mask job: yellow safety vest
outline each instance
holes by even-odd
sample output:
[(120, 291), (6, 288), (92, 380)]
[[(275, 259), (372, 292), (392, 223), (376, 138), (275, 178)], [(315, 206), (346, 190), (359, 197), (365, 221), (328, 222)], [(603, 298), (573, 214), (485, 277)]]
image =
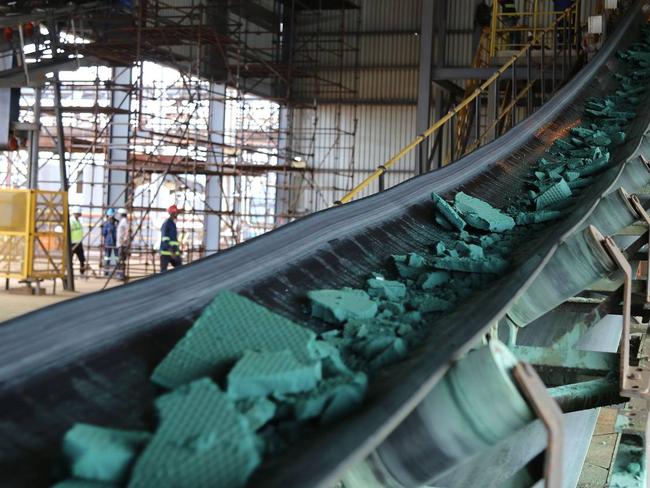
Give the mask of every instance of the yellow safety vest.
[(81, 242), (83, 238), (84, 233), (82, 224), (75, 218), (70, 221), (70, 237), (71, 243), (75, 244)]

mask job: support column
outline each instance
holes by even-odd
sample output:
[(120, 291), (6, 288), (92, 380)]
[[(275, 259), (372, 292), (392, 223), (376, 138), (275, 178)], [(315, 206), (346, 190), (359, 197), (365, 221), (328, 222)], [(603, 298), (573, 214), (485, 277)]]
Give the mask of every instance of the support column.
[[(275, 211), (275, 228), (288, 222), (289, 218), (291, 197), (291, 173), (287, 170), (276, 172)], [(278, 165), (286, 167), (290, 167), (292, 163), (291, 150), (291, 126), (292, 109), (285, 106), (280, 107), (279, 120), (278, 155)]]
[(39, 86), (34, 92), (35, 101), (34, 102), (34, 129), (29, 131), (29, 160), (28, 183), (28, 188), (33, 189), (38, 189), (39, 165), (39, 143), (41, 123), (40, 124), (41, 112), (41, 98), (42, 90)]
[[(62, 114), (61, 86), (58, 72), (54, 72), (54, 106), (56, 122), (57, 144), (57, 150), (59, 158), (59, 163), (61, 191), (68, 192), (68, 177), (66, 164), (64, 136)], [(72, 261), (72, 255), (71, 236), (68, 230), (65, 237), (66, 241), (65, 246), (66, 259), (65, 261), (66, 271), (65, 288), (70, 291), (75, 291), (73, 266)], [(67, 228), (70, 229), (69, 216), (69, 207), (67, 210), (68, 217)], [(66, 206), (68, 204), (66, 198)]]
[(108, 159), (106, 163), (107, 181), (107, 190), (105, 200), (105, 206), (114, 208), (125, 207), (128, 201), (127, 188), (128, 180), (126, 168), (129, 158), (130, 117), (131, 99), (132, 67), (114, 67), (113, 72), (113, 80), (114, 87), (111, 98), (111, 105), (116, 111), (112, 118), (109, 137), (109, 146)]
[[(422, 0), (420, 43), (419, 72), (418, 83), (418, 99), (416, 113), (416, 130), (418, 134), (422, 134), (430, 125), (430, 115), (432, 83), (431, 77), (432, 69), (434, 10), (434, 2), (430, 0)], [(428, 161), (429, 149), (431, 145), (429, 140), (425, 140), (418, 147), (418, 163), (417, 174), (425, 173), (428, 169)]]
[[(223, 148), (225, 123), (225, 96), (226, 88), (224, 83), (219, 84), (211, 83), (211, 98), (209, 106), (208, 136), (209, 142), (206, 165), (209, 172), (215, 172), (219, 170), (219, 163), (222, 162), (224, 152)], [(221, 176), (213, 174), (206, 177), (205, 197), (204, 246), (205, 256), (216, 253), (219, 249), (220, 239), (221, 217), (220, 213), (222, 197)]]

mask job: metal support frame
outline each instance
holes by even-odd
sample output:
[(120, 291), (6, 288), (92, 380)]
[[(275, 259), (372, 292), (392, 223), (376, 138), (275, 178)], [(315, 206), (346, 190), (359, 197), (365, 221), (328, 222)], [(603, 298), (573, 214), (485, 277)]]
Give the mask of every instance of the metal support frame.
[(223, 137), (225, 124), (225, 94), (226, 88), (225, 84), (213, 84), (211, 88), (212, 96), (209, 106), (208, 132), (211, 146), (208, 150), (206, 165), (206, 169), (215, 171), (215, 174), (206, 177), (205, 198), (206, 209), (204, 227), (204, 248), (206, 256), (216, 252), (220, 249), (221, 225), (222, 178), (218, 173), (218, 165), (219, 161), (217, 156), (223, 153), (221, 148), (224, 141)]
[[(431, 75), (432, 71), (433, 39), (434, 28), (433, 28), (435, 20), (434, 15), (434, 2), (427, 0), (422, 0), (420, 43), (418, 86), (418, 101), (416, 111), (416, 130), (418, 134), (423, 133), (430, 125), (432, 81)], [(420, 174), (427, 172), (428, 168), (429, 140), (425, 140), (418, 148), (418, 162), (417, 173)], [(439, 18), (438, 23), (440, 28), (441, 19)]]
[(620, 375), (621, 395), (628, 397), (639, 397), (648, 398), (650, 395), (650, 369), (639, 366), (632, 366), (630, 363), (630, 345), (631, 333), (630, 334), (631, 314), (632, 270), (628, 261), (610, 237), (606, 237), (602, 243), (603, 246), (613, 260), (624, 274), (622, 316), (622, 330), (620, 347), (619, 351), (620, 357)]
[(522, 361), (514, 367), (513, 375), (521, 391), (535, 413), (545, 426), (547, 433), (547, 446), (544, 466), (545, 488), (561, 488), (563, 476), (563, 449), (562, 445), (563, 431), (563, 425), (562, 412), (556, 402), (550, 397), (545, 386), (531, 365)]

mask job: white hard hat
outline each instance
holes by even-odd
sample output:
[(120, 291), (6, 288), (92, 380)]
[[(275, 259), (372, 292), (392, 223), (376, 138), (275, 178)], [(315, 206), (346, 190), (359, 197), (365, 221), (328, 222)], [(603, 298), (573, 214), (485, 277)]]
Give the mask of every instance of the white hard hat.
[(122, 215), (126, 215), (127, 213), (126, 209), (124, 208), (119, 208), (117, 212), (117, 214)]
[(80, 214), (82, 213), (80, 208), (78, 207), (73, 207), (71, 210), (71, 214), (73, 215)]

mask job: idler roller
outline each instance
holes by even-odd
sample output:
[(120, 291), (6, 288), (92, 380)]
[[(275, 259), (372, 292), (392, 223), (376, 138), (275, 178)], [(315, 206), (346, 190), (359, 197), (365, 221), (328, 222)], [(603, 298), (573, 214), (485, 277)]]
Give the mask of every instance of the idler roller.
[(430, 484), (445, 472), (469, 457), (502, 441), (536, 418), (518, 389), (511, 373), (518, 361), (505, 345), (493, 339), (488, 345), (470, 352), (451, 367), (444, 377), (416, 408), (367, 459), (350, 469), (342, 480), (345, 488), (359, 488), (371, 486), (394, 488), (415, 488)]

